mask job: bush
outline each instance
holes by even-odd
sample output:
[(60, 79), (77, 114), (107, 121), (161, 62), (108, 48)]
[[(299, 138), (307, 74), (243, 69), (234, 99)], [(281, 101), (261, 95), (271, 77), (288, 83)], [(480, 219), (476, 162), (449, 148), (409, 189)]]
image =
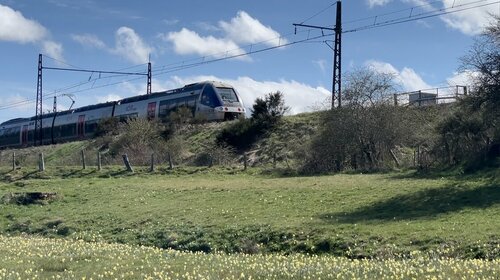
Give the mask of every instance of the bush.
[(120, 133), (117, 140), (110, 145), (110, 153), (114, 156), (119, 156), (124, 153), (128, 153), (129, 157), (138, 160), (140, 164), (147, 164), (152, 153), (163, 149), (161, 149), (164, 144), (164, 140), (160, 137), (162, 130), (160, 123), (142, 118), (138, 118), (134, 119), (130, 119), (125, 123), (120, 123), (119, 130)]
[(268, 94), (263, 98), (257, 98), (253, 106), (252, 113), (252, 117), (249, 119), (241, 119), (222, 130), (216, 138), (218, 144), (225, 146), (229, 145), (241, 152), (250, 149), (255, 142), (279, 126), (280, 120), (289, 109), (289, 107), (285, 106), (283, 94), (284, 93), (278, 92)]
[(241, 152), (248, 150), (260, 137), (264, 131), (262, 127), (253, 119), (241, 119), (224, 128), (220, 132), (216, 137), (216, 141), (219, 145), (224, 146), (228, 145), (233, 147)]
[(110, 118), (104, 118), (102, 119), (98, 122), (96, 130), (94, 134), (95, 137), (101, 137), (107, 135), (117, 135), (118, 133), (119, 122), (118, 118), (112, 117), (108, 117)]

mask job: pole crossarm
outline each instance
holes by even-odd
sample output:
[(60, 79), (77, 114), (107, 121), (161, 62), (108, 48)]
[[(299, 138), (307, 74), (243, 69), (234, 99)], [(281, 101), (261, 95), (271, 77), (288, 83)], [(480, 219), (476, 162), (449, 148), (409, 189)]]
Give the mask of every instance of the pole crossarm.
[[(39, 54), (38, 66), (37, 85), (36, 110), (35, 118), (34, 137), (34, 145), (36, 146), (39, 140), (39, 145), (43, 145), (43, 125), (42, 127), (43, 109), (42, 78), (43, 70), (69, 71), (74, 72), (99, 73), (99, 79), (101, 74), (129, 75), (147, 76), (147, 94), (151, 94), (152, 75), (151, 68), (151, 62), (148, 63), (148, 69), (146, 73), (132, 72), (110, 71), (97, 70), (83, 69), (69, 68), (55, 67), (47, 67), (43, 66), (42, 59), (43, 55)], [(54, 96), (53, 112), (57, 114), (57, 96)], [(72, 101), (71, 109), (75, 102), (71, 96), (67, 95)]]
[(313, 25), (297, 24), (292, 24), (296, 27), (303, 27), (319, 29), (323, 30), (336, 31), (336, 27), (333, 28), (329, 27), (317, 26)]
[(325, 40), (325, 42), (333, 51), (334, 57), (333, 61), (332, 94), (332, 110), (335, 106), (335, 101), (337, 101), (337, 106), (340, 107), (342, 106), (341, 83), (341, 36), (342, 32), (341, 11), (341, 1), (337, 0), (336, 5), (337, 5), (336, 14), (336, 23), (334, 27), (322, 26), (311, 25), (301, 24), (292, 24), (295, 26), (295, 30), (297, 30), (297, 27), (303, 27), (316, 29), (320, 29), (323, 34), (323, 30), (334, 31), (334, 44), (333, 49)]
[(47, 67), (43, 66), (42, 69), (52, 70), (67, 71), (79, 72), (96, 73), (109, 74), (128, 75), (135, 75), (148, 76), (148, 74), (147, 73), (129, 72), (109, 71), (95, 70), (81, 69), (67, 68), (51, 67)]

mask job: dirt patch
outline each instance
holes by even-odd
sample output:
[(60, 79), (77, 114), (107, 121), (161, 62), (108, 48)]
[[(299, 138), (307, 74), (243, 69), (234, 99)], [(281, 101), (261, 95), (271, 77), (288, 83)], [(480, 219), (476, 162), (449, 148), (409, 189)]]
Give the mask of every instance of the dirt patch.
[(16, 192), (15, 193), (11, 193), (5, 194), (0, 201), (4, 204), (31, 205), (29, 204), (47, 204), (57, 199), (58, 197), (57, 193), (53, 192)]

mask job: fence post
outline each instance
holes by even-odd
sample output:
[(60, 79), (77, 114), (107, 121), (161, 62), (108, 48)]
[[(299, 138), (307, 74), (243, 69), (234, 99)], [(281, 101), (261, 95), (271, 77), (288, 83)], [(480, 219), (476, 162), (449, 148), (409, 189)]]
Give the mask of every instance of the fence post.
[(13, 152), (12, 157), (12, 170), (15, 171), (16, 169), (16, 156), (15, 152)]
[(151, 160), (149, 172), (153, 172), (154, 170), (154, 153), (152, 153), (151, 156)]
[(82, 166), (82, 167), (85, 171), (86, 167), (86, 163), (84, 150), (81, 150)]
[(45, 168), (44, 157), (43, 153), (40, 153), (39, 156), (39, 171), (41, 172), (45, 171)]
[(210, 156), (209, 161), (208, 167), (211, 168), (213, 165), (213, 156), (212, 155), (208, 155)]
[(124, 163), (127, 169), (127, 171), (132, 172), (134, 172), (132, 167), (129, 161), (127, 154), (123, 154), (125, 155), (122, 155)]
[(168, 152), (169, 169), (171, 169), (171, 171), (174, 167), (172, 159), (170, 152)]
[(247, 157), (246, 153), (243, 153), (243, 158), (244, 170), (247, 170)]
[(394, 106), (398, 106), (398, 98), (397, 94), (395, 94), (393, 95), (394, 101)]
[(98, 171), (101, 171), (101, 153), (99, 150), (97, 153), (97, 167)]

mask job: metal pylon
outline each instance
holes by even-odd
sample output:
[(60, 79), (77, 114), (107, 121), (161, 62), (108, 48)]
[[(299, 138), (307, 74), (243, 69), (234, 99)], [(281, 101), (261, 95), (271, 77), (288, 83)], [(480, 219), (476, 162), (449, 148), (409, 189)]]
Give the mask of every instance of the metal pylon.
[(42, 61), (42, 54), (39, 54), (38, 66), (37, 87), (36, 109), (35, 120), (34, 139), (34, 143), (35, 147), (37, 144), (37, 140), (39, 141), (39, 145), (42, 145), (43, 134), (42, 123), (43, 108), (42, 81), (42, 68), (43, 70)]

